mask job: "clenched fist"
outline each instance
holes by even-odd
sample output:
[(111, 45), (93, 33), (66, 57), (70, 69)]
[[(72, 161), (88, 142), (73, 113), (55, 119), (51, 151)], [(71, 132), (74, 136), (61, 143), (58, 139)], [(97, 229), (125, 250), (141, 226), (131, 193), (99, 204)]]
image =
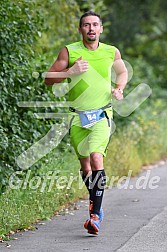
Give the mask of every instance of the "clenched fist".
[(89, 65), (88, 67), (88, 62), (86, 60), (82, 60), (82, 55), (81, 57), (77, 59), (72, 67), (70, 67), (68, 71), (69, 75), (77, 75), (85, 72), (88, 71)]
[(123, 98), (123, 90), (120, 89), (120, 88), (116, 88), (112, 90), (112, 94), (113, 98), (117, 99), (118, 100), (122, 100)]

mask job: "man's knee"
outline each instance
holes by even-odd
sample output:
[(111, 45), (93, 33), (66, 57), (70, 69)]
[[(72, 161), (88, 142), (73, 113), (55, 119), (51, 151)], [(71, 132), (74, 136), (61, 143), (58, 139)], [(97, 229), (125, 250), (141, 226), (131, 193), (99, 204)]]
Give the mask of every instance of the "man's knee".
[(91, 164), (96, 167), (101, 169), (103, 167), (99, 167), (102, 165), (103, 161), (103, 155), (100, 153), (94, 153), (96, 152), (92, 153), (91, 154), (90, 156)]

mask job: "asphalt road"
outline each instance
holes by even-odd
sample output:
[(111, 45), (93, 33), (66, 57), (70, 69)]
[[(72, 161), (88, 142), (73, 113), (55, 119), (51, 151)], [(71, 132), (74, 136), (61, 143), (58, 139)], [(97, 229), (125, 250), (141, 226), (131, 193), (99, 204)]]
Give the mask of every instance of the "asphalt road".
[(0, 244), (0, 251), (4, 252), (8, 251), (19, 252), (32, 252), (36, 251), (41, 252), (77, 252), (86, 251), (93, 252), (97, 251), (108, 252), (167, 252), (167, 164), (162, 164), (151, 169), (145, 170), (140, 173), (138, 177), (124, 180), (124, 184), (117, 184), (116, 186), (106, 190), (104, 198), (103, 205), (105, 216), (98, 236), (89, 235), (83, 227), (83, 224), (88, 216), (88, 201), (84, 200), (77, 202), (77, 206), (78, 210), (71, 209), (66, 215), (56, 216), (50, 221), (44, 221), (37, 225), (35, 231), (22, 232), (14, 235), (17, 240), (13, 240), (6, 242)]

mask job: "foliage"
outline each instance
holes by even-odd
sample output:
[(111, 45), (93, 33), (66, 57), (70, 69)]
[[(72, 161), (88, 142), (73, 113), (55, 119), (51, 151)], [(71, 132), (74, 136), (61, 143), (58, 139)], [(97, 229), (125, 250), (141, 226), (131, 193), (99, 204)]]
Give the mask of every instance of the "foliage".
[[(24, 101), (48, 101), (55, 100), (52, 89), (45, 86), (43, 82), (42, 73), (47, 70), (51, 63), (55, 51), (61, 43), (59, 38), (62, 36), (62, 43), (68, 42), (75, 37), (70, 36), (76, 22), (76, 17), (73, 21), (74, 12), (72, 7), (78, 8), (74, 1), (69, 2), (74, 5), (68, 5), (68, 1), (58, 1), (52, 5), (52, 1), (45, 3), (37, 1), (20, 0), (16, 6), (15, 1), (7, 1), (1, 3), (1, 8), (0, 12), (2, 19), (0, 26), (1, 34), (0, 42), (1, 44), (1, 72), (0, 76), (1, 92), (1, 121), (0, 130), (1, 140), (0, 186), (0, 191), (6, 188), (10, 174), (15, 170), (19, 169), (15, 162), (15, 160), (21, 153), (46, 134), (55, 121), (51, 120), (40, 120), (34, 118), (34, 112), (57, 112), (56, 108), (51, 109), (39, 108), (34, 109), (30, 108), (19, 107), (17, 103)], [(56, 37), (53, 35), (53, 30), (45, 31), (50, 25), (59, 27), (56, 32)], [(55, 47), (50, 58), (43, 54), (46, 49), (51, 50)], [(41, 37), (44, 31), (48, 40), (47, 44)], [(33, 78), (33, 72), (39, 73), (39, 78)], [(50, 17), (49, 14), (48, 3), (52, 12)], [(61, 19), (64, 10), (63, 20), (67, 17), (63, 23)], [(57, 12), (58, 5), (62, 12)], [(42, 43), (47, 47), (42, 47), (40, 43)], [(62, 31), (62, 22), (65, 29)], [(54, 47), (49, 48), (50, 44)], [(38, 168), (38, 164), (34, 167)], [(52, 41), (58, 41), (55, 43)]]
[(151, 110), (149, 106), (145, 111), (139, 110), (138, 113), (134, 114), (132, 119), (130, 123), (123, 128), (119, 128), (114, 134), (109, 145), (108, 150), (108, 156), (105, 161), (105, 165), (107, 173), (112, 175), (121, 177), (128, 174), (129, 170), (132, 170), (132, 174), (133, 176), (137, 174), (141, 168), (142, 165), (147, 165), (154, 162), (162, 157), (165, 157), (167, 153), (167, 141), (166, 137), (167, 133), (167, 111), (164, 109), (162, 112), (157, 105), (156, 103)]
[(55, 59), (60, 49), (66, 45), (70, 43), (79, 39), (78, 26), (79, 22), (80, 10), (75, 0), (62, 0), (52, 1), (54, 0), (45, 1), (37, 0), (41, 7), (43, 12), (44, 24), (43, 30), (37, 44), (36, 43), (35, 50), (42, 54), (47, 54), (47, 60), (49, 56), (52, 61)]
[(1, 4), (0, 14), (2, 18), (0, 26), (1, 32), (1, 36), (0, 40), (1, 46), (1, 73), (0, 77), (1, 89), (1, 124), (0, 128), (1, 140), (1, 162), (0, 166), (2, 176), (0, 178), (2, 187), (6, 184), (6, 179), (15, 165), (15, 158), (33, 139), (31, 135), (33, 133), (36, 139), (39, 133), (37, 132), (38, 125), (33, 125), (33, 120), (27, 112), (17, 106), (17, 103), (33, 96), (35, 88), (33, 85), (38, 83), (33, 83), (31, 74), (32, 70), (30, 60), (34, 53), (31, 48), (31, 46), (34, 42), (38, 34), (42, 20), (41, 19), (35, 1), (20, 1), (16, 6), (15, 1), (3, 1)]
[[(120, 50), (124, 58), (128, 56), (135, 59), (142, 57), (147, 64), (147, 65), (152, 67), (154, 72), (155, 80), (160, 87), (166, 88), (166, 80), (167, 76), (165, 71), (167, 62), (166, 52), (167, 46), (166, 40), (167, 38), (167, 25), (166, 27), (167, 19), (166, 12), (167, 2), (164, 0), (153, 1), (149, 0), (142, 1), (140, 0), (135, 1), (135, 5), (133, 0), (123, 1), (124, 0), (113, 1), (105, 0), (105, 4), (106, 4), (109, 10), (109, 14), (105, 18), (106, 21), (110, 21), (111, 23), (106, 39), (108, 43), (116, 45)], [(142, 67), (142, 64), (139, 66)]]

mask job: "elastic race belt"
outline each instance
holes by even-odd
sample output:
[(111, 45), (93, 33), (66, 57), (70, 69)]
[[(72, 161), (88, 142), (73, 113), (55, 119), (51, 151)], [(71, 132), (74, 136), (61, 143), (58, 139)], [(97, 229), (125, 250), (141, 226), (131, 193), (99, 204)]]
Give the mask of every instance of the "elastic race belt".
[(69, 108), (70, 111), (79, 114), (80, 120), (82, 127), (87, 128), (91, 127), (92, 126), (98, 122), (99, 121), (105, 118), (106, 117), (108, 121), (109, 126), (110, 126), (110, 122), (108, 117), (106, 111), (103, 111), (107, 108), (111, 107), (113, 105), (110, 103), (105, 106), (101, 108), (94, 110), (92, 110), (80, 111), (74, 108), (70, 107)]

